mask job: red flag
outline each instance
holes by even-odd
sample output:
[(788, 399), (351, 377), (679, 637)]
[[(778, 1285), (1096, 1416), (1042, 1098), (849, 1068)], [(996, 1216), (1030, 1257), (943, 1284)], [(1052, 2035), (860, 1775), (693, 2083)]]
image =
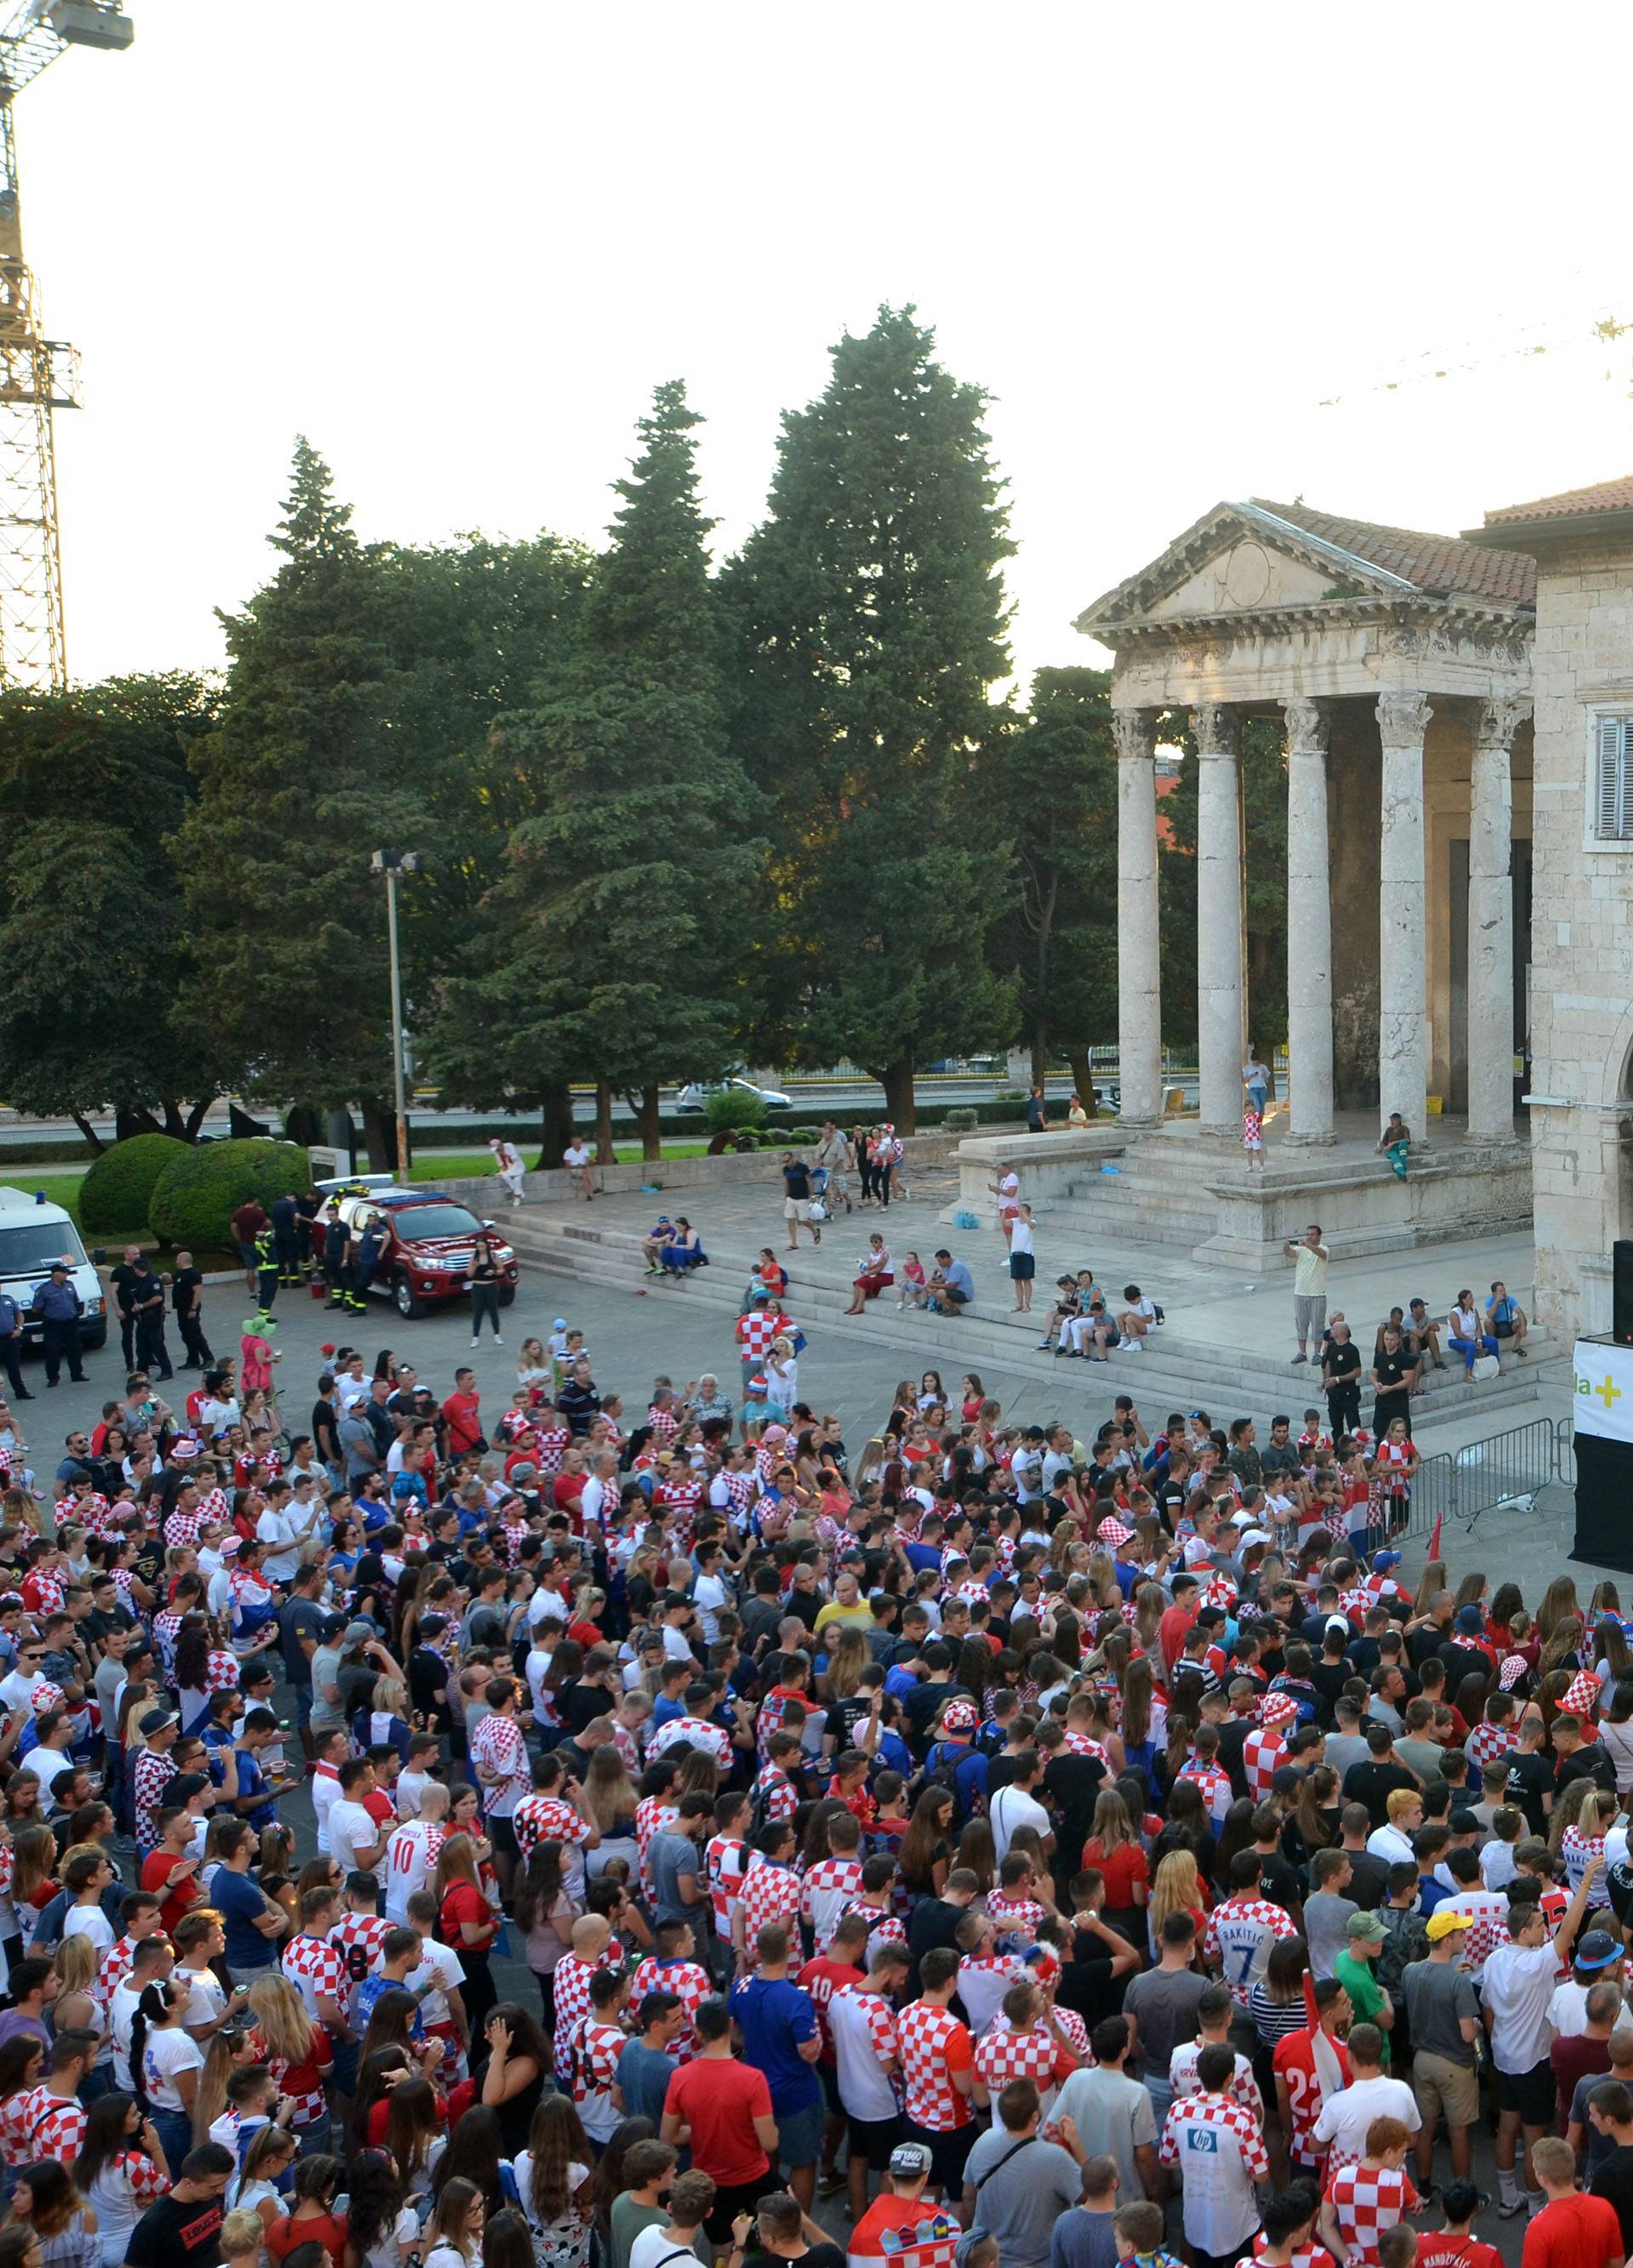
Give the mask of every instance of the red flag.
[(1439, 1512), (1437, 1515), (1428, 1550), (1428, 1559), (1432, 1561), (1438, 1557), (1444, 1513)]

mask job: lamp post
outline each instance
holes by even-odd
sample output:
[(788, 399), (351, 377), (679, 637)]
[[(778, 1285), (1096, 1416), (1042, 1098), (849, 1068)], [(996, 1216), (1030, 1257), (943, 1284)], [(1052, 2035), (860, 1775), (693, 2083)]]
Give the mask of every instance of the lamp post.
[(396, 907), (397, 874), (416, 873), (420, 867), (420, 854), (377, 850), (371, 855), (371, 869), (385, 875), (386, 887), (397, 1167), (400, 1174), (407, 1173), (409, 1160), (404, 1080), (404, 1059), (401, 978)]

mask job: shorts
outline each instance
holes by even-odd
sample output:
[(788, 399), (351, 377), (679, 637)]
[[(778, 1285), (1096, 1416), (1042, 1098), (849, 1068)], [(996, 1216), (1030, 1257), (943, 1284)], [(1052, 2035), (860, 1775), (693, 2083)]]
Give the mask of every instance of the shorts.
[(730, 2245), (733, 2219), (743, 2213), (754, 2213), (761, 2199), (779, 2191), (783, 2185), (774, 2168), (754, 2182), (734, 2185), (717, 2185), (715, 2203), (703, 2225), (712, 2242), (721, 2245)]
[(982, 2129), (973, 2121), (948, 2132), (931, 2130), (906, 2120), (906, 2138), (922, 2144), (931, 2152), (931, 2180), (952, 2199), (961, 2198), (966, 2161)]
[(882, 2120), (864, 2120), (848, 2117), (847, 2132), (848, 2148), (852, 2158), (864, 2161), (870, 2169), (882, 2173), (886, 2170), (891, 2152), (906, 2138), (907, 2131), (904, 2119), (899, 2114)]
[(1011, 1251), (1009, 1257), (1010, 1274), (1012, 1281), (1030, 1281), (1035, 1277), (1035, 1255), (1031, 1253), (1019, 1253)]
[(1496, 2069), (1495, 2077), (1498, 2110), (1518, 2113), (1523, 2125), (1551, 2127), (1556, 2113), (1556, 2089), (1551, 2066), (1546, 2058), (1524, 2073), (1514, 2074)]
[(1466, 2127), (1476, 2124), (1479, 2115), (1479, 2090), (1477, 2068), (1473, 2065), (1462, 2065), (1419, 2047), (1413, 2057), (1412, 2075), (1415, 2095), (1425, 2130), (1433, 2132), (1442, 2108), (1451, 2127)]
[(247, 1269), (254, 1269), (257, 1265), (257, 1255), (254, 1243), (239, 1241), (236, 1246), (242, 1263)]
[(939, 1288), (936, 1293), (937, 1299), (945, 1300), (957, 1308), (967, 1303), (970, 1295), (954, 1287), (947, 1285)]
[(821, 2100), (793, 2113), (776, 2112), (778, 2133), (778, 2158), (781, 2165), (792, 2171), (803, 2166), (817, 2163), (821, 2150), (827, 2117), (827, 2105)]
[(509, 1817), (490, 1817), (486, 1823), (489, 1840), (495, 1853), (506, 1855), (515, 1860), (520, 1857), (512, 1820)]
[(1319, 1344), (1326, 1322), (1327, 1301), (1325, 1295), (1309, 1296), (1295, 1294), (1293, 1300), (1296, 1334), (1301, 1342), (1313, 1337)]
[(783, 1204), (783, 1218), (788, 1221), (810, 1222), (810, 1200), (786, 1197)]

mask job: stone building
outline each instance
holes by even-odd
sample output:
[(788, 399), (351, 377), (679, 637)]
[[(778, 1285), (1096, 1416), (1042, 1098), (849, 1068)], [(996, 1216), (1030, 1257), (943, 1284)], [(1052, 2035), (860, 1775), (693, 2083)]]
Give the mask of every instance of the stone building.
[[(1223, 503), (1079, 616), (1077, 628), (1112, 648), (1119, 769), (1119, 1139), (1146, 1233), (1162, 1234), (1160, 1175), (1173, 1166), (1175, 1127), (1164, 1125), (1153, 752), (1170, 718), (1188, 720), (1198, 753), (1198, 978), (1201, 1109), (1173, 1238), (1203, 1252), (1270, 1262), (1317, 1192), (1334, 1243), (1362, 1251), (1479, 1233), (1523, 1217), (1533, 1174), (1514, 1112), (1529, 1048), (1540, 1307), (1556, 1331), (1607, 1317), (1607, 1241), (1633, 1222), (1633, 946), (1625, 921), (1633, 887), (1633, 481), (1494, 513), (1460, 539), (1345, 519), (1296, 504)], [(1250, 1027), (1244, 976), (1243, 874), (1254, 846), (1243, 839), (1239, 755), (1242, 721), (1281, 718), (1288, 752), (1289, 1116), (1271, 1173), (1239, 1186), (1240, 1069)], [(1403, 1186), (1372, 1152), (1383, 1114), (1400, 1110), (1423, 1152)], [(1198, 1187), (1217, 1209), (1214, 1235), (1199, 1237)]]

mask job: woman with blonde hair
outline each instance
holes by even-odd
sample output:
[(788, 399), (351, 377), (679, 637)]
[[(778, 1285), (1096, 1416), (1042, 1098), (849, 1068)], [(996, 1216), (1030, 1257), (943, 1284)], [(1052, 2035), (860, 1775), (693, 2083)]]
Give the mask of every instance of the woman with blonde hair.
[(1137, 1831), (1122, 1795), (1111, 1789), (1102, 1789), (1096, 1800), (1090, 1836), (1084, 1846), (1080, 1865), (1101, 1874), (1105, 1886), (1104, 1918), (1108, 1926), (1119, 1932), (1137, 1948), (1145, 1934), (1144, 1912), (1149, 1898), (1149, 1867)]
[(871, 1666), (873, 1658), (864, 1631), (843, 1625), (833, 1634), (827, 1682), (829, 1698), (835, 1701), (853, 1697), (857, 1691), (863, 1672)]
[(300, 2139), (305, 2151), (310, 2131), (327, 2128), (329, 2115), (324, 2084), (333, 2061), (327, 2033), (309, 2017), (298, 1989), (280, 1973), (270, 1970), (257, 1977), (249, 1987), (248, 2006), (276, 2084), (293, 2104), (287, 2122)]
[(1167, 1599), (1160, 1586), (1154, 1582), (1143, 1582), (1135, 1594), (1133, 1631), (1141, 1651), (1149, 1653), (1156, 1647), (1162, 1617), (1167, 1608)]
[(228, 2181), (227, 2201), (233, 2209), (256, 2213), (267, 2234), (286, 2216), (282, 2193), (283, 2179), (299, 2154), (299, 2144), (292, 2131), (270, 2122), (256, 2130), (243, 2159), (239, 2174)]
[[(1565, 1868), (1567, 1887), (1572, 1896), (1579, 1886), (1590, 1859), (1604, 1859), (1607, 1832), (1618, 1815), (1620, 1806), (1618, 1798), (1580, 1779), (1567, 1787), (1566, 1797), (1585, 1786), (1589, 1791), (1577, 1808), (1575, 1822), (1566, 1826), (1555, 1847)], [(1559, 1808), (1564, 1808), (1564, 1796)]]
[(461, 1990), (471, 2039), (480, 2038), (497, 1996), (491, 1973), (489, 1949), (499, 1928), (482, 1883), (474, 1842), (467, 1832), (448, 1835), (438, 1853), (432, 1886), (438, 1909), (438, 1937), (457, 1953), (466, 1972)]
[(1428, 1617), (1431, 1603), (1439, 1592), (1447, 1588), (1449, 1571), (1447, 1563), (1442, 1559), (1431, 1559), (1425, 1566), (1414, 1596), (1408, 1624)]
[(615, 1857), (638, 1858), (635, 1821), (639, 1797), (615, 1742), (607, 1742), (592, 1751), (584, 1782), (585, 1797), (602, 1837), (596, 1849), (586, 1855), (586, 1870), (592, 1877), (600, 1874), (609, 1859)]
[(233, 2071), (257, 2064), (262, 2053), (262, 2044), (252, 2024), (246, 2020), (225, 2022), (210, 2036), (205, 2050), (203, 2067), (199, 2076), (195, 2100), (193, 2138), (195, 2146), (209, 2139), (210, 2126), (226, 2108), (228, 2085)]
[(1188, 1849), (1178, 1848), (1171, 1850), (1159, 1861), (1151, 1888), (1147, 1914), (1149, 1943), (1154, 1961), (1159, 1953), (1163, 1924), (1170, 1913), (1184, 1911), (1195, 1920), (1198, 1944), (1193, 1948), (1190, 1967), (1200, 1967), (1199, 1948), (1207, 1918), (1205, 1900), (1195, 1855)]

